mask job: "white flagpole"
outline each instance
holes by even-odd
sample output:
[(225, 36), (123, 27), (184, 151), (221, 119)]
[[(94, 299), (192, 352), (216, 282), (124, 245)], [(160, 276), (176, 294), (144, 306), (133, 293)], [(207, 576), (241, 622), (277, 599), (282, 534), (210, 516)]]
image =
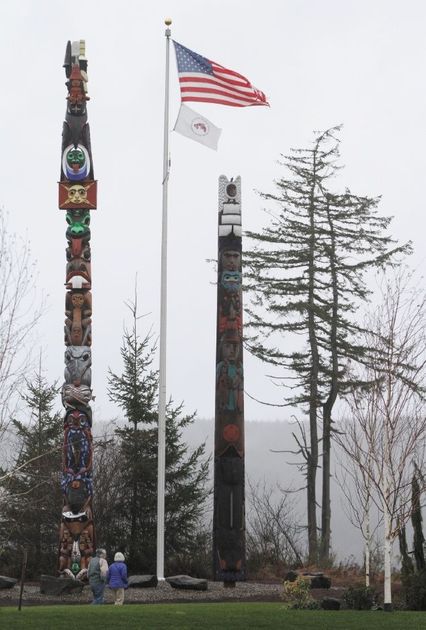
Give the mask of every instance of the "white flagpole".
[(169, 151), (168, 147), (169, 137), (169, 56), (171, 31), (169, 27), (172, 23), (171, 19), (165, 19), (166, 53), (165, 92), (164, 127), (164, 139), (162, 197), (162, 234), (161, 257), (161, 301), (160, 326), (159, 385), (158, 434), (158, 474), (157, 497), (157, 576), (158, 580), (164, 580), (164, 544), (165, 522), (165, 467), (166, 433), (166, 354), (167, 332), (167, 211), (169, 168)]

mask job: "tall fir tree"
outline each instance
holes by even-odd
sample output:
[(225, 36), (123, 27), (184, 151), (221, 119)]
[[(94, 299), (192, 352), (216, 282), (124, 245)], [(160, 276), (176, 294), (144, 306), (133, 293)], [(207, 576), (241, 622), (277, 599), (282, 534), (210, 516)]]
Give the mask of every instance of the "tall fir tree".
[[(348, 189), (340, 194), (332, 193), (329, 187), (339, 168), (339, 126), (315, 135), (312, 148), (295, 150), (282, 162), (287, 174), (276, 182), (278, 194), (265, 193), (260, 196), (279, 207), (269, 223), (261, 232), (246, 232), (254, 246), (244, 254), (246, 287), (252, 300), (247, 309), (249, 320), (245, 328), (253, 333), (246, 343), (252, 353), (263, 361), (283, 369), (289, 388), (286, 404), (301, 408), (309, 417), (309, 436), (301, 426), (301, 436), (296, 438), (306, 473), (309, 562), (327, 563), (330, 550), (331, 513), (330, 498), (330, 474), (332, 423), (332, 411), (337, 398), (355, 385), (348, 376), (347, 363), (351, 360), (359, 361), (368, 360), (368, 349), (364, 348), (357, 337), (360, 327), (353, 316), (368, 293), (364, 275), (370, 268), (393, 263), (399, 253), (409, 252), (409, 246), (396, 246), (386, 231), (391, 219), (377, 215), (378, 198), (354, 195)], [(321, 528), (317, 522), (317, 473), (321, 458), (322, 471)], [(289, 345), (296, 345), (296, 349), (287, 349)], [(318, 546), (318, 530), (321, 534)]]
[[(121, 408), (129, 425), (115, 430), (118, 442), (114, 483), (119, 485), (115, 501), (109, 506), (111, 519), (108, 527), (102, 529), (101, 538), (109, 547), (126, 551), (130, 570), (155, 572), (156, 552), (157, 505), (158, 389), (158, 372), (152, 368), (156, 348), (148, 334), (141, 340), (138, 334), (137, 300), (130, 306), (133, 322), (132, 329), (124, 332), (121, 354), (123, 362), (123, 370), (120, 375), (109, 371), (109, 398)], [(165, 570), (178, 555), (192, 554), (199, 520), (203, 513), (207, 495), (208, 461), (205, 457), (205, 444), (191, 451), (182, 439), (182, 431), (195, 420), (195, 414), (185, 416), (182, 412), (182, 405), (174, 406), (170, 399), (166, 411), (166, 487), (165, 510)]]
[(56, 384), (48, 385), (39, 368), (33, 380), (26, 383), (26, 391), (22, 398), (31, 415), (29, 421), (15, 419), (11, 420), (15, 430), (18, 454), (7, 470), (1, 470), (3, 479), (1, 485), (3, 492), (0, 525), (0, 535), (3, 542), (4, 556), (6, 562), (9, 556), (12, 565), (18, 547), (25, 547), (28, 553), (27, 574), (31, 577), (37, 577), (42, 573), (53, 573), (57, 558), (58, 548), (58, 515), (61, 509), (62, 499), (58, 474), (61, 469), (63, 424), (60, 413), (53, 413), (54, 401), (58, 393)]

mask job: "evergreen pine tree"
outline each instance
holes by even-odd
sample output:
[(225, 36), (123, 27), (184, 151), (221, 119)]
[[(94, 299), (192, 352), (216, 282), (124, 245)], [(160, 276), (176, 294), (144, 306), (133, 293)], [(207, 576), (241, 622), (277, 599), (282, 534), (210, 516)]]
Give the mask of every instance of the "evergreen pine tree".
[[(112, 520), (108, 528), (102, 527), (101, 538), (111, 548), (119, 548), (127, 554), (129, 567), (133, 570), (155, 572), (156, 558), (157, 466), (158, 372), (151, 367), (156, 349), (149, 334), (141, 341), (137, 328), (138, 319), (136, 299), (134, 304), (130, 305), (133, 319), (132, 330), (124, 332), (121, 354), (123, 362), (123, 372), (119, 375), (109, 371), (109, 396), (124, 412), (128, 425), (116, 429), (119, 452), (115, 481), (118, 485), (117, 499), (110, 507)], [(207, 496), (206, 483), (208, 475), (208, 460), (204, 459), (205, 447), (204, 443), (191, 452), (182, 439), (182, 430), (195, 420), (195, 415), (182, 415), (182, 405), (175, 407), (170, 400), (166, 410), (166, 487), (165, 510), (165, 567), (180, 554), (189, 554), (194, 551), (193, 547), (198, 522), (203, 512), (205, 500)]]
[[(368, 349), (364, 348), (357, 337), (360, 327), (353, 316), (368, 293), (365, 280), (365, 272), (375, 266), (383, 266), (394, 261), (397, 254), (408, 251), (410, 246), (395, 247), (386, 232), (390, 219), (377, 216), (378, 199), (353, 195), (348, 189), (342, 194), (330, 193), (329, 184), (338, 171), (339, 145), (339, 126), (316, 135), (311, 148), (295, 150), (283, 160), (286, 173), (277, 183), (278, 193), (260, 195), (277, 205), (278, 211), (260, 233), (246, 232), (255, 245), (244, 254), (246, 287), (250, 293), (251, 303), (247, 310), (249, 320), (246, 327), (253, 335), (247, 342), (248, 348), (263, 361), (282, 368), (290, 390), (285, 402), (292, 406), (300, 406), (309, 416), (309, 437), (303, 431), (297, 441), (306, 471), (309, 562), (316, 563), (319, 550), (322, 563), (327, 563), (330, 547), (330, 462), (333, 407), (338, 397), (354, 386), (347, 372), (348, 360), (368, 361)], [(322, 499), (321, 542), (318, 550), (316, 478), (319, 464), (319, 442), (322, 446)], [(291, 337), (291, 345), (300, 340), (296, 350), (285, 350)], [(323, 426), (322, 437), (319, 431), (320, 419)]]
[(18, 453), (8, 470), (1, 471), (4, 478), (1, 485), (3, 491), (0, 530), (6, 556), (14, 557), (19, 546), (26, 547), (28, 553), (27, 574), (34, 577), (44, 572), (53, 573), (57, 557), (59, 518), (61, 512), (62, 496), (59, 481), (59, 473), (61, 469), (63, 429), (63, 422), (59, 413), (53, 413), (54, 400), (58, 392), (56, 384), (48, 385), (40, 370), (31, 382), (26, 383), (26, 392), (22, 398), (31, 414), (29, 422), (15, 418), (12, 421), (16, 434)]

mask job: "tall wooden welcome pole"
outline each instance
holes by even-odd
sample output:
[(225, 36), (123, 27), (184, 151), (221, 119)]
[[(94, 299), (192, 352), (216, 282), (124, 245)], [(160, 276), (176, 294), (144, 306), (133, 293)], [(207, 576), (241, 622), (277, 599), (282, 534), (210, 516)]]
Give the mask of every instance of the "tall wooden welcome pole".
[(235, 180), (220, 176), (219, 181), (218, 272), (217, 297), (216, 405), (215, 410), (214, 491), (213, 546), (214, 577), (226, 586), (234, 586), (236, 582), (246, 580), (245, 553), (245, 502), (244, 479), (244, 428), (242, 314), (242, 268), (241, 181), (239, 176)]
[(60, 576), (82, 579), (86, 577), (88, 564), (95, 546), (95, 533), (92, 511), (92, 412), (90, 407), (91, 395), (92, 292), (90, 230), (91, 211), (97, 207), (97, 183), (94, 176), (87, 108), (88, 95), (87, 90), (87, 60), (85, 56), (85, 42), (80, 40), (67, 44), (64, 65), (68, 92), (65, 119), (63, 124), (59, 189), (59, 208), (66, 212), (67, 228), (66, 232), (65, 323), (64, 333), (65, 351), (65, 381), (62, 388), (62, 403), (65, 408), (62, 476), (63, 506), (60, 530), (59, 565)]

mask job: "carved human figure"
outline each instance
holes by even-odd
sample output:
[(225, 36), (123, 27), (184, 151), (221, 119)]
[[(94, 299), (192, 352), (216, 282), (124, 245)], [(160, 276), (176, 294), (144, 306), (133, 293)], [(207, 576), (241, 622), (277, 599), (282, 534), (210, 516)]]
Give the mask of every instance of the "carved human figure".
[[(66, 415), (66, 420), (64, 434), (63, 457), (63, 482), (66, 487), (69, 481), (71, 475), (73, 479), (85, 479), (91, 474), (92, 464), (92, 437), (90, 427), (86, 416), (77, 410), (75, 410)], [(90, 494), (91, 484), (86, 484)]]
[(86, 100), (91, 100), (87, 95), (87, 91), (84, 84), (87, 83), (87, 75), (82, 73), (79, 64), (73, 64), (72, 66), (70, 78), (66, 83), (69, 93), (67, 97), (66, 97), (69, 103), (69, 109), (72, 114), (76, 115), (80, 114)]
[(67, 485), (65, 496), (60, 533), (59, 571), (64, 574), (81, 579), (85, 577), (94, 545), (94, 530), (91, 503), (91, 497), (83, 480), (74, 479)]
[(219, 320), (218, 324), (219, 328), (219, 333), (222, 333), (226, 331), (236, 331), (240, 336), (242, 332), (242, 325), (241, 302), (239, 293), (226, 293), (220, 295), (219, 306)]
[(65, 338), (65, 344), (72, 346), (91, 346), (91, 294), (88, 292), (78, 292), (74, 291), (66, 294), (66, 303)]
[(243, 409), (243, 366), (239, 359), (240, 353), (241, 340), (237, 334), (226, 332), (222, 337), (220, 344), (220, 353), (221, 361), (217, 364), (216, 373), (216, 384), (218, 393), (217, 400), (218, 410), (237, 411), (241, 412)]

